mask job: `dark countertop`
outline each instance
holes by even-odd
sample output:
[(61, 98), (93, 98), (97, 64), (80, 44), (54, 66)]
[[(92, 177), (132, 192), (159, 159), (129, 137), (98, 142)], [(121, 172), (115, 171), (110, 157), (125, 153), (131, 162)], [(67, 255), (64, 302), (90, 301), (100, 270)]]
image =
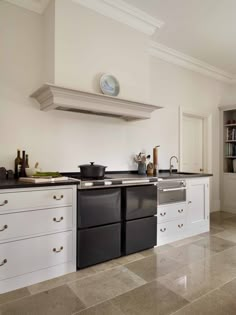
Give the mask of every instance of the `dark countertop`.
[(0, 180), (0, 189), (4, 189), (23, 188), (42, 187), (56, 186), (71, 185), (77, 185), (78, 183), (78, 181), (73, 179), (69, 179), (65, 181), (60, 181), (52, 183), (51, 182), (45, 183), (34, 183), (22, 182), (15, 179), (10, 179), (8, 180)]
[[(80, 182), (78, 180), (70, 178), (69, 180), (50, 183), (52, 182), (44, 183), (32, 183), (22, 182), (15, 179), (4, 180), (0, 180), (0, 190), (3, 189), (27, 188), (38, 187), (62, 186), (65, 185), (76, 185)], [(158, 176), (159, 179), (182, 179), (202, 177), (208, 177), (213, 176), (212, 174), (200, 173), (178, 173), (175, 169), (172, 174), (166, 170), (160, 170)], [(119, 179), (133, 179), (148, 178), (152, 178), (156, 179), (156, 176), (139, 175), (134, 171), (124, 171), (120, 172), (106, 172), (106, 178)], [(77, 174), (79, 173), (71, 173), (67, 175)]]
[(171, 175), (169, 171), (160, 171), (158, 177), (160, 179), (182, 179), (204, 177), (209, 177), (213, 176), (213, 174), (203, 173), (191, 173), (183, 172), (177, 173), (177, 171), (173, 171)]

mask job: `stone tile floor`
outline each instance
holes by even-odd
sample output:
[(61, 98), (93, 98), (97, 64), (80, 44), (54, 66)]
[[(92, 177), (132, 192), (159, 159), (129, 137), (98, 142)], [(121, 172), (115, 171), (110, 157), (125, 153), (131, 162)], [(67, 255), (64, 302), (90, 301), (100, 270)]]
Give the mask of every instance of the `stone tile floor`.
[(174, 314), (179, 315), (232, 315), (236, 314), (236, 215), (223, 212), (211, 214), (211, 231), (206, 233), (156, 248), (101, 264), (73, 273), (8, 293), (0, 295), (0, 315), (69, 315), (73, 314), (86, 315), (160, 315)]

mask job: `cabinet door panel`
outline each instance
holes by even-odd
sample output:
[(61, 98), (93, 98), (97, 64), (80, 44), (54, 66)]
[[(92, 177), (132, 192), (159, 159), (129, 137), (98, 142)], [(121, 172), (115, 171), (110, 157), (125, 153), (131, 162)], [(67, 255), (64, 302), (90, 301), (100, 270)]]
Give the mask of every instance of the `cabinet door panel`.
[[(188, 213), (189, 229), (193, 234), (197, 234), (199, 228), (205, 225), (209, 224), (209, 188), (208, 179), (195, 179), (197, 180), (193, 180), (189, 181), (188, 186)], [(200, 234), (200, 229), (199, 232)]]
[(192, 223), (196, 222), (203, 221), (206, 219), (205, 198), (205, 185), (200, 183), (199, 184), (191, 185), (191, 221)]

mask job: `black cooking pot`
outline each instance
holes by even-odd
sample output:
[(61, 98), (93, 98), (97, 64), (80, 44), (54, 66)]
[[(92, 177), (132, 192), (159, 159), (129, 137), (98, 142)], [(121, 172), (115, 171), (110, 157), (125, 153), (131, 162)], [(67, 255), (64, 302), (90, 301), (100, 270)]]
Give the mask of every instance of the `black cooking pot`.
[(96, 179), (103, 178), (105, 173), (106, 166), (98, 165), (94, 164), (94, 162), (90, 162), (90, 164), (79, 165), (81, 173), (81, 177), (84, 178), (88, 178), (92, 179), (92, 178)]

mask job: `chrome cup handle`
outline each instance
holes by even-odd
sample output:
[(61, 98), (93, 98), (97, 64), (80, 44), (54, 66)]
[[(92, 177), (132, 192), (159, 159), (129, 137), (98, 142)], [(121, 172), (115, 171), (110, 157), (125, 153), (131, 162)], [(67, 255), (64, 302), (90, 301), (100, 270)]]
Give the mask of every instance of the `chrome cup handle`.
[(54, 217), (53, 220), (53, 221), (58, 223), (60, 222), (65, 218), (61, 217), (58, 219)]
[(2, 229), (0, 229), (0, 233), (1, 232), (7, 229), (8, 227), (8, 225), (4, 225)]
[(58, 197), (55, 195), (54, 194), (53, 199), (57, 200), (61, 200), (65, 197), (62, 195), (59, 197)]
[(53, 252), (58, 253), (62, 251), (63, 250), (63, 246), (61, 246), (58, 250), (55, 248), (53, 248)]
[(8, 204), (8, 200), (4, 200), (3, 203), (0, 204), (0, 206), (4, 206), (4, 205)]
[(0, 263), (0, 267), (6, 264), (7, 263), (7, 259), (5, 259), (1, 262), (3, 263)]
[(165, 216), (166, 214), (166, 212), (162, 213), (160, 213), (161, 216)]

